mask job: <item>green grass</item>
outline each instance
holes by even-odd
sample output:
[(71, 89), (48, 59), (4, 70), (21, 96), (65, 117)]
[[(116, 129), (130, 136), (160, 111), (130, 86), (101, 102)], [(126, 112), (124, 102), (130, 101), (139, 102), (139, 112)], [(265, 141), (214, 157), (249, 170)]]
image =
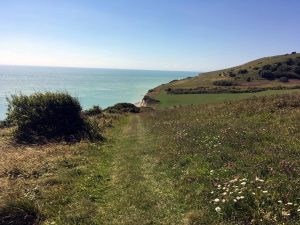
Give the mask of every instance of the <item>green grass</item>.
[(154, 97), (160, 101), (159, 107), (161, 108), (181, 105), (204, 104), (220, 102), (227, 101), (231, 101), (238, 100), (251, 97), (254, 96), (265, 96), (278, 94), (299, 93), (300, 90), (267, 90), (269, 91), (265, 91), (254, 93), (240, 93), (236, 94), (236, 93), (213, 94), (176, 94), (178, 95), (167, 94), (166, 92), (162, 91)]
[[(265, 225), (280, 224), (293, 225), (300, 224), (300, 138), (300, 93), (285, 95), (272, 95), (216, 104), (204, 104), (156, 110), (121, 117), (118, 122), (113, 123), (113, 127), (105, 130), (106, 141), (102, 144), (85, 142), (63, 147), (68, 149), (53, 162), (46, 162), (43, 166), (45, 171), (36, 178), (29, 178), (16, 176), (3, 180), (11, 185), (2, 192), (13, 198), (24, 197), (34, 202), (43, 217), (43, 224), (50, 225), (107, 225), (130, 224), (134, 225), (165, 224), (181, 224), (185, 225), (206, 224), (226, 225), (241, 224), (261, 224)], [(15, 183), (22, 187), (21, 182), (25, 183), (25, 188), (21, 188), (17, 194), (13, 189)], [(63, 148), (57, 144), (58, 149)]]
[(300, 144), (299, 140), (300, 94), (295, 95), (272, 96), (249, 99), (228, 103), (192, 106), (160, 110), (155, 113), (148, 114), (144, 119), (149, 133), (156, 136), (156, 141), (161, 147), (156, 149), (157, 167), (162, 171), (169, 171), (169, 179), (173, 181), (182, 198), (178, 203), (183, 210), (182, 220), (187, 224), (288, 224), (292, 225), (299, 224), (300, 214), (300, 188), (299, 166)]

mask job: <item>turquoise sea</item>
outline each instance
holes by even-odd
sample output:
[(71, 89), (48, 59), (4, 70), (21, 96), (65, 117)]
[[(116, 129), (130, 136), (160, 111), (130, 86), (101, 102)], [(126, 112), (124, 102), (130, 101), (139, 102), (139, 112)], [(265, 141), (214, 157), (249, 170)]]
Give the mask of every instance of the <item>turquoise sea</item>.
[(93, 105), (99, 105), (104, 108), (119, 102), (125, 102), (136, 103), (140, 101), (148, 90), (154, 87), (172, 80), (191, 76), (195, 76), (198, 72), (170, 71), (131, 70), (110, 69), (78, 68), (46, 67), (18, 66), (0, 66), (0, 120), (5, 118), (5, 114), (7, 109), (7, 103), (6, 98), (13, 94), (19, 93), (28, 94), (39, 91), (66, 91), (79, 99), (85, 110)]

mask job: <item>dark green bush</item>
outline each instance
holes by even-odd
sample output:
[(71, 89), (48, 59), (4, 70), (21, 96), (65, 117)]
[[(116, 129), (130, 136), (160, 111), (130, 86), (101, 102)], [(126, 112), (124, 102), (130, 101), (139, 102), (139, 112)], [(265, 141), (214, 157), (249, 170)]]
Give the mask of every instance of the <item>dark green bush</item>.
[(29, 96), (23, 95), (13, 95), (8, 100), (9, 105), (8, 106), (7, 120), (18, 127), (17, 128), (14, 135), (17, 142), (28, 143), (43, 143), (49, 140), (56, 140), (77, 141), (86, 138), (93, 140), (101, 138), (101, 135), (92, 127), (88, 121), (84, 120), (81, 116), (81, 107), (79, 101), (66, 93), (57, 93), (48, 92), (44, 93), (36, 93)]
[(300, 66), (297, 66), (294, 70), (295, 73), (300, 75)]
[(138, 113), (140, 112), (140, 108), (134, 105), (135, 104), (127, 103), (119, 103), (111, 107), (109, 107), (106, 109), (104, 110), (110, 113)]
[(230, 77), (236, 77), (236, 74), (234, 72), (230, 71), (229, 74)]
[(0, 207), (0, 225), (38, 225), (42, 221), (42, 217), (40, 212), (39, 210), (33, 203), (26, 200), (20, 200), (18, 201), (11, 201), (9, 202), (5, 205)]
[(251, 78), (249, 76), (246, 80), (247, 82), (251, 82)]
[(247, 74), (248, 72), (248, 70), (246, 69), (241, 69), (241, 71), (240, 69), (238, 73), (241, 74)]
[(90, 109), (86, 110), (82, 113), (84, 113), (84, 115), (90, 116), (101, 115), (102, 113), (102, 108), (101, 110), (100, 106), (95, 105)]
[(270, 71), (261, 71), (260, 76), (265, 79), (270, 80), (274, 80), (275, 79), (275, 75)]
[(272, 66), (268, 64), (266, 66), (265, 64), (262, 68), (262, 70), (270, 70)]
[(217, 86), (233, 86), (236, 84), (232, 81), (226, 80), (217, 80), (219, 81), (214, 81), (213, 84)]
[(282, 65), (278, 67), (277, 71), (280, 72), (288, 72), (292, 70), (293, 69), (289, 66), (286, 65)]
[(0, 128), (6, 128), (11, 126), (11, 125), (8, 120), (2, 120), (4, 121), (0, 121)]

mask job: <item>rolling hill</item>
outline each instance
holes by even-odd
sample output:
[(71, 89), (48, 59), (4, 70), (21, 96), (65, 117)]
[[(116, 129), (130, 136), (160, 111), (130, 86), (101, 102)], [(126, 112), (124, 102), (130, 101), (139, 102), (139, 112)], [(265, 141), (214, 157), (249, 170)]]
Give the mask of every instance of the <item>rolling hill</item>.
[[(242, 65), (226, 69), (206, 73), (202, 73), (195, 77), (190, 77), (180, 80), (174, 80), (166, 84), (163, 84), (149, 91), (146, 96), (145, 100), (146, 104), (157, 103), (154, 99), (163, 102), (171, 100), (172, 104), (166, 104), (167, 106), (172, 105), (176, 105), (176, 100), (179, 100), (178, 104), (187, 104), (202, 103), (201, 99), (210, 99), (213, 101), (216, 99), (226, 100), (226, 95), (228, 95), (230, 100), (235, 98), (240, 99), (240, 97), (260, 93), (260, 95), (267, 94), (275, 94), (279, 91), (281, 93), (290, 92), (297, 89), (300, 89), (300, 53), (293, 52), (289, 54), (267, 57), (255, 60)], [(220, 96), (220, 94), (225, 95), (225, 99)], [(210, 95), (203, 98), (203, 95), (208, 95)]]

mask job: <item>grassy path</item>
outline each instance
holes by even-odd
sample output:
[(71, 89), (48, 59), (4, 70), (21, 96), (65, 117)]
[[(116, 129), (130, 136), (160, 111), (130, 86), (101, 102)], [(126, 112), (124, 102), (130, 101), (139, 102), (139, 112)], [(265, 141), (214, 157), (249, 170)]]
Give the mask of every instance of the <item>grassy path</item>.
[(101, 208), (101, 215), (104, 224), (180, 224), (181, 214), (179, 204), (177, 204), (177, 195), (173, 188), (172, 182), (168, 179), (167, 175), (156, 168), (155, 149), (156, 142), (152, 138), (151, 134), (147, 134), (140, 115), (129, 116), (129, 120), (123, 129), (112, 150), (115, 154), (112, 166), (112, 178), (104, 200), (105, 204)]

